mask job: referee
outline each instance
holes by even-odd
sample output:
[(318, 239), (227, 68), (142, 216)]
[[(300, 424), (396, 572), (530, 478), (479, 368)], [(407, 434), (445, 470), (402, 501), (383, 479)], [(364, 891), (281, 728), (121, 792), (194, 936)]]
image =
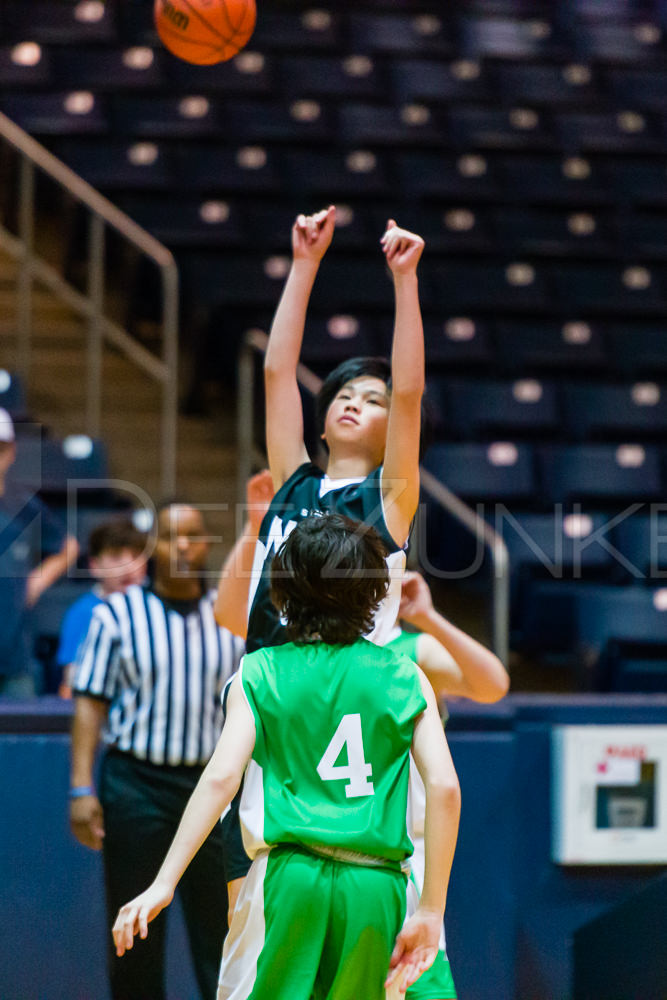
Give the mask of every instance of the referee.
[[(73, 725), (70, 821), (73, 833), (83, 845), (103, 852), (109, 927), (122, 903), (153, 878), (172, 839), (188, 799), (217, 742), (222, 724), (221, 693), (227, 680), (238, 667), (243, 650), (243, 641), (216, 625), (213, 613), (214, 595), (203, 592), (202, 577), (208, 553), (202, 516), (194, 507), (172, 503), (158, 512), (153, 588), (130, 587), (125, 593), (114, 594), (95, 608), (89, 630), (78, 656), (73, 691), (76, 700)], [(249, 863), (244, 853), (224, 857), (219, 825), (212, 833), (179, 885), (197, 980), (204, 1000), (215, 999), (223, 940), (226, 930), (226, 882), (245, 875)], [(112, 1000), (165, 1000), (164, 958), (166, 923), (162, 914), (156, 934), (141, 942), (121, 962), (109, 946)], [(106, 747), (100, 767), (99, 799), (92, 782), (96, 752), (104, 726)]]

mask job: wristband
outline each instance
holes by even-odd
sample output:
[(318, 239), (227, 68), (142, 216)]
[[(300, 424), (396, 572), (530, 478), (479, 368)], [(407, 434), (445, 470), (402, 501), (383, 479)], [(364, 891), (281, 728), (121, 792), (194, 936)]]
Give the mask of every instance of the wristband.
[(91, 786), (79, 786), (70, 788), (69, 793), (69, 799), (75, 799), (95, 795), (95, 789)]

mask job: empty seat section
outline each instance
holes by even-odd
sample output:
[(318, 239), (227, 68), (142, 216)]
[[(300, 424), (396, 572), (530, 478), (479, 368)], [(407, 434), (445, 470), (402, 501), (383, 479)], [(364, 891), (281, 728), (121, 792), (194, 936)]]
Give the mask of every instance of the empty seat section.
[(617, 509), (634, 502), (660, 499), (662, 488), (659, 453), (655, 447), (633, 444), (586, 444), (578, 445), (545, 446), (540, 450), (539, 461), (543, 497), (550, 503), (576, 504), (598, 502)]
[(667, 431), (667, 399), (664, 387), (654, 382), (636, 382), (623, 385), (570, 384), (563, 387), (562, 393), (565, 422), (569, 435), (574, 439), (638, 440), (663, 439)]
[(445, 424), (450, 434), (465, 439), (493, 440), (502, 437), (544, 440), (553, 437), (559, 429), (560, 419), (555, 386), (542, 380), (531, 378), (503, 382), (494, 380), (439, 378), (436, 383), (445, 416)]

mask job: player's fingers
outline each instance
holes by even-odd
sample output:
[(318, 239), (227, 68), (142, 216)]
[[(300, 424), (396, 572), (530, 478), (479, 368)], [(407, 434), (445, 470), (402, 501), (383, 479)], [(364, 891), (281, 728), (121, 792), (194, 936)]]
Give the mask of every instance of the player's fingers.
[(145, 906), (140, 909), (138, 916), (138, 924), (139, 934), (142, 939), (146, 938), (148, 934), (148, 920), (149, 912), (148, 908)]

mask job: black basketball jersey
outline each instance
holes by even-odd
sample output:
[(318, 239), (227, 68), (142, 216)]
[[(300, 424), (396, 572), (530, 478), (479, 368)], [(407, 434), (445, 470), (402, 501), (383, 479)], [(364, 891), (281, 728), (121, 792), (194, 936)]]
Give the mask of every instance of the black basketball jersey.
[(311, 463), (304, 463), (296, 469), (275, 495), (262, 522), (255, 553), (249, 602), (250, 609), (246, 645), (248, 652), (267, 646), (279, 645), (287, 640), (284, 627), (269, 597), (271, 559), (298, 522), (315, 513), (338, 513), (371, 526), (378, 532), (389, 552), (387, 560), (391, 581), (387, 595), (377, 612), (373, 631), (368, 637), (381, 644), (388, 638), (397, 616), (400, 597), (400, 583), (405, 563), (405, 554), (390, 536), (385, 520), (379, 467), (364, 478), (351, 480), (330, 480), (319, 467)]

